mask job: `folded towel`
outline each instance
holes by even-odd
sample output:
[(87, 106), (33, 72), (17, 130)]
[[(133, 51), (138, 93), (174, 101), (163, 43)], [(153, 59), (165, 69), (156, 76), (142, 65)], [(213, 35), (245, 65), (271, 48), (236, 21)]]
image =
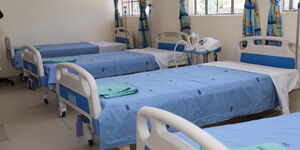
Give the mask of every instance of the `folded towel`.
[[(15, 53), (22, 50), (20, 49), (22, 48), (17, 47), (19, 48), (14, 48), (15, 52)], [(36, 48), (38, 50), (40, 50), (40, 48), (33, 47)]]
[(65, 62), (74, 62), (72, 63), (76, 62), (76, 59), (74, 58), (65, 57), (63, 58), (55, 58), (43, 60), (43, 64), (53, 64)]
[(118, 97), (134, 94), (138, 92), (138, 89), (134, 87), (125, 84), (119, 83), (106, 83), (108, 84), (103, 84), (98, 86), (98, 92), (100, 93), (100, 97), (107, 99)]
[(269, 143), (267, 144), (257, 145), (246, 147), (234, 149), (232, 150), (288, 150), (288, 149), (278, 144), (273, 143)]

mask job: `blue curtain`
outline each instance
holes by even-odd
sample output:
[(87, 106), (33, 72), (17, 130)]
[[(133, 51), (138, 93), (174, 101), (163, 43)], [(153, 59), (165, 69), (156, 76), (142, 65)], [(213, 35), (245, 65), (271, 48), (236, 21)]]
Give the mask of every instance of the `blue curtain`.
[(115, 27), (117, 28), (122, 26), (121, 21), (120, 13), (118, 8), (118, 4), (119, 0), (114, 0), (115, 14)]
[[(269, 12), (268, 21), (267, 32), (267, 36), (271, 36), (282, 37), (282, 20), (280, 10), (280, 0), (270, 0), (271, 6)], [(267, 41), (267, 44), (277, 46), (275, 45), (280, 46), (281, 44), (282, 43), (275, 41)]]
[(139, 31), (138, 29), (139, 33), (138, 42), (138, 47), (140, 48), (144, 48), (149, 46), (150, 44), (150, 42), (148, 38), (149, 31), (150, 31), (148, 23), (148, 18), (146, 13), (147, 1), (148, 0), (139, 0), (140, 13), (139, 22)]
[(259, 13), (257, 7), (256, 0), (245, 0), (243, 19), (243, 37), (254, 36), (260, 36), (261, 34), (261, 29), (260, 18)]
[(186, 4), (187, 4), (187, 1), (185, 0), (180, 0), (180, 12), (179, 16), (180, 24), (180, 28), (181, 32), (187, 33), (189, 35), (191, 32), (190, 18), (189, 17)]

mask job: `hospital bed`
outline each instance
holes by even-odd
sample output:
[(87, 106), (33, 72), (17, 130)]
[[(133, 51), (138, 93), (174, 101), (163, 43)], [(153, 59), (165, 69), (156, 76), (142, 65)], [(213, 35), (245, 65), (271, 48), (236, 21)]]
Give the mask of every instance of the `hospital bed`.
[[(137, 119), (137, 150), (143, 150), (147, 149), (156, 150), (199, 150), (203, 149), (208, 150), (280, 150), (298, 150), (300, 146), (299, 141), (300, 137), (299, 126), (300, 113), (296, 113), (272, 118), (263, 119), (242, 123), (209, 128), (203, 130), (190, 122), (174, 114), (160, 109), (148, 107), (144, 107), (139, 111)], [(177, 130), (177, 132), (172, 133), (167, 130), (171, 127)], [(151, 124), (150, 126), (149, 120)]]
[[(88, 71), (95, 78), (101, 78), (114, 76), (135, 73), (139, 72), (150, 71), (159, 69), (163, 69), (180, 65), (188, 65), (188, 58), (186, 53), (180, 51), (184, 49), (184, 45), (180, 45), (177, 49), (179, 51), (173, 52), (176, 43), (180, 40), (185, 39), (189, 36), (184, 33), (178, 32), (164, 32), (158, 34), (157, 42), (158, 48), (154, 48), (134, 49), (126, 51), (106, 53), (100, 54), (91, 54), (81, 55), (69, 57), (77, 61), (74, 63), (82, 67)], [(54, 88), (55, 84), (55, 78), (56, 64), (44, 64), (43, 62), (48, 60), (52, 60), (54, 58), (42, 58), (40, 52), (36, 48), (29, 46), (23, 46), (22, 51), (23, 71), (25, 75), (29, 75), (28, 86), (31, 89), (35, 89), (36, 85), (38, 84), (43, 87), (47, 87), (49, 91)], [(48, 102), (47, 95), (48, 91), (44, 95), (44, 100), (47, 105)], [(175, 66), (174, 57), (177, 61)]]
[[(100, 149), (105, 149), (122, 146), (135, 143), (135, 122), (137, 111), (144, 106), (150, 106), (164, 109), (181, 116), (187, 119), (196, 125), (201, 126), (216, 123), (240, 116), (259, 113), (268, 110), (280, 107), (284, 113), (288, 113), (288, 94), (296, 85), (298, 78), (298, 72), (295, 68), (295, 56), (288, 46), (289, 42), (281, 38), (263, 37), (253, 37), (244, 39), (238, 42), (248, 41), (247, 47), (243, 49), (238, 49), (239, 57), (241, 62), (219, 62), (155, 71), (95, 80), (92, 75), (82, 68), (74, 64), (64, 63), (58, 65), (56, 73), (56, 89), (59, 101), (59, 113), (65, 115), (68, 106), (78, 111), (81, 115), (81, 120), (87, 124), (89, 130), (86, 133), (100, 136)], [(140, 91), (136, 94), (110, 99), (100, 98), (97, 88), (108, 83), (121, 83), (136, 87)], [(255, 45), (254, 41), (264, 39), (281, 41), (282, 45), (278, 47), (267, 45)], [(274, 60), (283, 62), (281, 64), (269, 63)], [(256, 54), (259, 59), (254, 59)]]
[[(70, 43), (61, 44), (41, 45), (33, 46), (39, 51), (42, 58), (51, 58), (61, 56), (71, 56), (88, 54), (92, 54), (110, 52), (119, 51), (127, 49), (127, 45), (128, 43), (128, 48), (133, 48), (134, 46), (133, 37), (132, 33), (129, 29), (125, 30), (127, 29), (120, 27), (122, 28), (116, 28), (115, 31), (115, 42), (104, 42), (106, 41), (92, 42)], [(9, 37), (6, 37), (5, 40), (6, 52), (8, 60), (12, 62), (10, 63), (16, 68), (22, 68), (21, 48), (17, 47), (15, 47)]]

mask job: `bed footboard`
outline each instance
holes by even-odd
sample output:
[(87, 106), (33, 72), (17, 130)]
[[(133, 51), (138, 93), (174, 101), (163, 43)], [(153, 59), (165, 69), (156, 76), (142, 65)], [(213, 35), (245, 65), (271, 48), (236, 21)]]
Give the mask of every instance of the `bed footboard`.
[[(206, 150), (229, 150), (229, 149), (213, 137), (200, 128), (186, 120), (180, 117), (166, 111), (160, 109), (149, 107), (144, 107), (138, 112), (137, 125), (137, 150), (144, 150), (146, 146), (150, 149), (176, 150), (196, 150), (196, 148), (189, 144), (184, 141), (167, 130), (166, 125), (172, 127), (181, 132), (187, 136)], [(149, 132), (147, 119), (151, 120), (151, 132)]]
[(128, 44), (128, 48), (132, 49), (133, 47), (134, 49), (134, 41), (132, 31), (129, 29), (127, 29), (123, 27), (118, 27), (120, 28), (116, 28), (115, 31), (115, 41), (118, 42)]
[[(77, 65), (70, 63), (62, 63), (57, 65), (56, 72), (56, 89), (58, 98), (59, 106), (59, 111), (62, 118), (65, 115), (67, 106), (71, 107), (83, 116), (88, 119), (89, 127), (88, 126), (89, 131), (95, 135), (98, 135), (98, 127), (97, 123), (99, 115), (100, 115), (101, 109), (100, 101), (96, 82), (92, 75), (82, 68)], [(90, 135), (89, 143), (93, 139)]]
[(34, 77), (39, 80), (40, 78), (45, 76), (42, 59), (41, 56), (40, 52), (35, 48), (31, 46), (23, 46), (21, 49), (21, 54), (23, 66), (22, 66), (24, 75), (25, 74), (30, 75)]

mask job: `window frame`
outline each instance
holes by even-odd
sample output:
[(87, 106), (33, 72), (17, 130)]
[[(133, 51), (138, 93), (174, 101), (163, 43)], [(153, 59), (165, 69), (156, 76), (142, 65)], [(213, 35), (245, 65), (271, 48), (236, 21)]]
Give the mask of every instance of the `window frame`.
[[(121, 6), (122, 14), (121, 14), (123, 17), (124, 13), (124, 7), (125, 5), (123, 4), (127, 3), (128, 4), (127, 6), (130, 6), (130, 10), (129, 7), (127, 7), (127, 16), (135, 16), (135, 17), (140, 15), (140, 11), (138, 9), (137, 13), (134, 13), (134, 3), (139, 3), (139, 0), (121, 0)], [(146, 0), (147, 2), (147, 6), (150, 2), (150, 0)]]
[[(205, 13), (201, 14), (202, 13), (197, 13), (198, 11), (197, 4), (199, 0), (191, 0), (193, 1), (194, 9), (192, 12), (194, 13), (191, 15), (199, 16), (203, 15), (207, 16), (211, 16), (226, 15), (241, 15), (242, 13), (243, 12), (239, 13), (235, 13), (235, 0), (231, 0), (231, 8), (230, 13), (219, 13), (219, 0), (217, 0), (216, 7), (217, 5), (216, 10), (217, 8), (216, 13), (210, 14), (209, 13), (208, 4), (209, 0), (204, 0), (205, 2)], [(189, 5), (189, 0), (188, 3), (187, 7), (189, 7), (190, 3)], [(189, 11), (189, 8), (188, 9)]]

